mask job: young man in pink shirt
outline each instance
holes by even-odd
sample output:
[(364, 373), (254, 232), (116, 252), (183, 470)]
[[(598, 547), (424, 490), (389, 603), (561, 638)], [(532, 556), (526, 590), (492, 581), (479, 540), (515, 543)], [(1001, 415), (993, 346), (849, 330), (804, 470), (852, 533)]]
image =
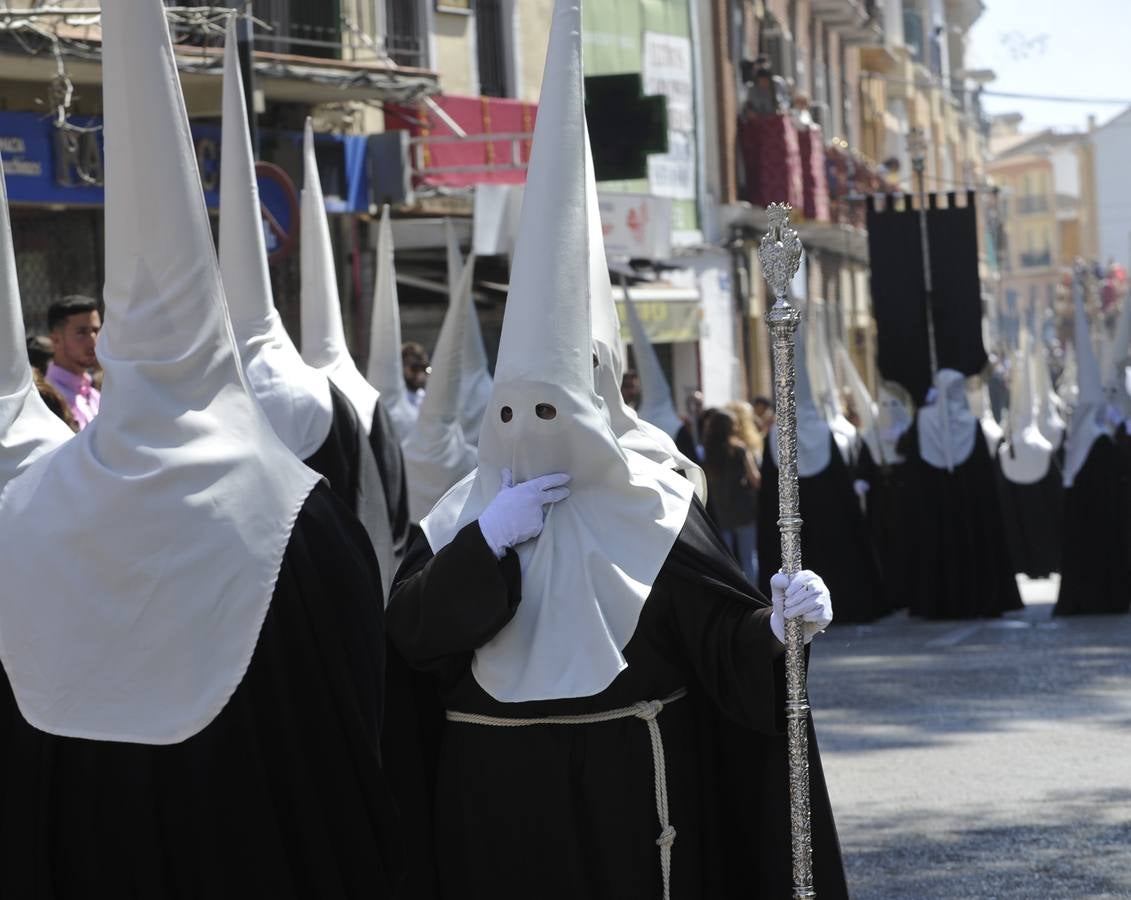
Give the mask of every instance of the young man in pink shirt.
[(53, 360), (48, 366), (45, 379), (63, 395), (80, 429), (84, 428), (99, 413), (100, 393), (94, 386), (89, 370), (97, 365), (95, 349), (101, 322), (96, 301), (92, 298), (73, 294), (52, 304), (48, 311), (48, 326), (54, 350)]

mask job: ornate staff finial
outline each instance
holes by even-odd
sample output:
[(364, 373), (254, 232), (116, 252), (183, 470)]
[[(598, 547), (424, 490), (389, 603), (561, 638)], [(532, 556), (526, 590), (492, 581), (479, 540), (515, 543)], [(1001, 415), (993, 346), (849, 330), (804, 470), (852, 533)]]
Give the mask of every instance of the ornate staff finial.
[(788, 221), (793, 208), (787, 203), (773, 203), (767, 209), (770, 226), (768, 232), (762, 239), (759, 251), (759, 257), (763, 273), (773, 292), (776, 304), (789, 305), (790, 285), (799, 268), (803, 250), (800, 238)]

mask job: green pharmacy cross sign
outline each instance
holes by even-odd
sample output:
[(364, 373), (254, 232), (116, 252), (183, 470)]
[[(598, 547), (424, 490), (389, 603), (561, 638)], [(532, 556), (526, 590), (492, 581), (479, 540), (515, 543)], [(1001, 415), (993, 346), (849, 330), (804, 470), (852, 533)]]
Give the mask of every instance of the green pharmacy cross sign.
[(668, 150), (668, 120), (667, 99), (664, 95), (644, 96), (642, 78), (637, 73), (585, 77), (586, 113), (593, 154), (596, 178), (599, 182), (647, 178), (648, 172), (647, 156), (654, 154), (666, 154)]

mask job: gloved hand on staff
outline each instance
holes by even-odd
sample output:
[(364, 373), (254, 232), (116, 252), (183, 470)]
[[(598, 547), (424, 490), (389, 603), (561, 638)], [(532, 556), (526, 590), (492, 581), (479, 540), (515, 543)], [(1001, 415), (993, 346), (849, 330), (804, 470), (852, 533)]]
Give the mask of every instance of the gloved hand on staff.
[(809, 644), (815, 635), (825, 630), (833, 620), (833, 609), (830, 592), (820, 577), (811, 571), (803, 570), (792, 576), (779, 571), (770, 580), (773, 609), (770, 620), (771, 630), (781, 643), (785, 644), (785, 621), (799, 617), (803, 620), (804, 644)]

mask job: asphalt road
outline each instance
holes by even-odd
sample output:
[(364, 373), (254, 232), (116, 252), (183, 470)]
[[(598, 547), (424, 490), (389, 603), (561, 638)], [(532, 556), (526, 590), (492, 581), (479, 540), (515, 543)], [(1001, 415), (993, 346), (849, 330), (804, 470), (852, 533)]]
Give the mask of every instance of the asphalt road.
[(995, 622), (921, 622), (898, 614), (873, 625), (834, 627), (814, 648), (810, 668), (810, 694), (853, 898), (980, 898), (1131, 898), (1131, 615), (1051, 620), (1056, 582), (1021, 582), (1027, 608)]

